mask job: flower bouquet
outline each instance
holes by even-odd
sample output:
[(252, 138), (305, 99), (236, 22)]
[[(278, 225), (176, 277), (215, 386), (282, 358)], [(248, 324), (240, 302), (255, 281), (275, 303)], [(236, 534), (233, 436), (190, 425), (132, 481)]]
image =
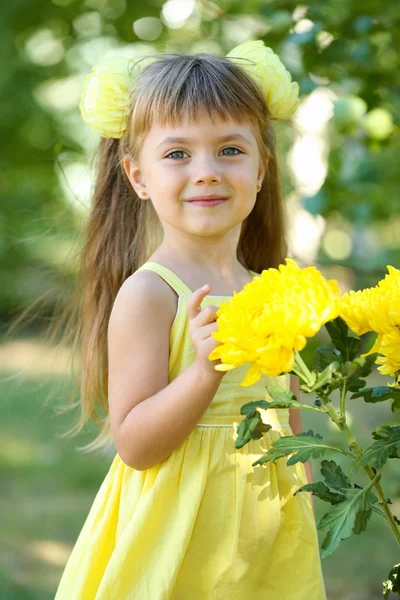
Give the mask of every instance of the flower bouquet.
[[(217, 313), (218, 330), (211, 335), (220, 343), (209, 355), (210, 360), (221, 359), (216, 370), (227, 371), (250, 362), (249, 370), (240, 386), (251, 386), (263, 375), (275, 376), (290, 372), (299, 377), (301, 391), (317, 396), (313, 405), (298, 402), (294, 393), (272, 385), (265, 386), (271, 400), (252, 401), (242, 406), (241, 412), (245, 417), (237, 429), (236, 448), (241, 448), (252, 439), (258, 439), (272, 427), (264, 422), (258, 409), (303, 409), (326, 413), (346, 438), (349, 450), (325, 443), (321, 435), (310, 430), (291, 436), (284, 436), (272, 442), (272, 447), (253, 466), (289, 456), (288, 465), (337, 452), (348, 457), (351, 463), (347, 474), (334, 460), (321, 460), (323, 480), (303, 485), (293, 494), (308, 491), (332, 506), (317, 524), (317, 528), (328, 532), (322, 543), (321, 558), (331, 554), (343, 540), (354, 534), (358, 535), (365, 531), (373, 511), (384, 518), (400, 545), (400, 521), (390, 510), (391, 499), (385, 497), (381, 482), (382, 470), (388, 459), (400, 459), (400, 426), (380, 425), (372, 431), (373, 443), (363, 451), (346, 421), (346, 396), (351, 392), (351, 399), (362, 398), (366, 403), (391, 402), (392, 413), (400, 412), (400, 271), (389, 266), (387, 275), (376, 287), (341, 295), (336, 281), (327, 281), (315, 267), (301, 268), (291, 259), (286, 259), (286, 265), (265, 270), (229, 301), (222, 303)], [(324, 325), (332, 344), (317, 349), (319, 369), (310, 371), (300, 355), (308, 339), (316, 335)], [(391, 591), (400, 595), (400, 562), (391, 568), (383, 587), (383, 597), (387, 599)], [(375, 362), (382, 375), (394, 377), (390, 384), (367, 388), (365, 379), (371, 372)], [(378, 333), (375, 343), (369, 352), (360, 355), (361, 336), (368, 332)], [(352, 480), (359, 469), (363, 469), (370, 481), (363, 487)], [(330, 396), (337, 388), (341, 394), (339, 410), (333, 406)]]

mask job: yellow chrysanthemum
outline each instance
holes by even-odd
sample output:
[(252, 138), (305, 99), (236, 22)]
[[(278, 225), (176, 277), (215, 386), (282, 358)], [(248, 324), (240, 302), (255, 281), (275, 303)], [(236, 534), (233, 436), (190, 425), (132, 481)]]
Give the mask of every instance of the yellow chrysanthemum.
[(136, 78), (148, 63), (153, 60), (151, 56), (137, 63), (125, 57), (114, 56), (107, 59), (92, 68), (92, 72), (84, 79), (83, 90), (80, 103), (80, 109), (83, 120), (97, 133), (104, 138), (121, 138), (126, 131), (128, 114), (129, 90)]
[(372, 330), (383, 334), (391, 332), (393, 328), (400, 325), (400, 271), (390, 266), (386, 266), (389, 272), (384, 279), (379, 282), (376, 291), (375, 303), (374, 301), (371, 307), (370, 324)]
[(400, 271), (390, 266), (387, 267), (389, 273), (373, 288), (369, 288), (355, 292), (351, 291), (342, 297), (342, 306), (341, 315), (351, 329), (352, 329), (359, 335), (369, 331), (374, 331), (380, 334), (386, 334), (391, 332), (393, 328), (400, 325)]
[(251, 363), (248, 373), (240, 385), (245, 386), (253, 385), (263, 373), (270, 376), (276, 376), (292, 370), (295, 350), (301, 351), (306, 344), (306, 339), (315, 335), (324, 323), (337, 317), (340, 311), (340, 292), (336, 281), (327, 281), (315, 267), (301, 269), (292, 259), (286, 258), (286, 265), (280, 265), (278, 269), (267, 269), (245, 286), (241, 293), (236, 293), (230, 302), (223, 302), (217, 312), (218, 331), (212, 334), (215, 339), (222, 343), (209, 354), (209, 360), (221, 359), (221, 364), (216, 366), (216, 370), (226, 371), (246, 363)]
[(382, 335), (379, 351), (382, 356), (378, 357), (376, 360), (377, 364), (382, 365), (378, 369), (381, 374), (395, 376), (396, 372), (400, 371), (400, 330), (396, 327), (389, 333)]
[(372, 330), (379, 335), (370, 351), (362, 355), (363, 357), (377, 352), (383, 355), (376, 359), (376, 363), (382, 366), (377, 369), (383, 374), (394, 376), (400, 368), (400, 271), (391, 266), (387, 266), (389, 273), (375, 287), (356, 292), (352, 292), (343, 295), (341, 315), (348, 325), (352, 329), (359, 335)]
[(347, 324), (357, 335), (361, 335), (365, 333), (373, 330), (373, 329), (370, 323), (372, 308), (376, 300), (377, 292), (376, 288), (367, 288), (363, 290), (353, 291), (343, 294), (342, 299), (341, 316)]
[(297, 82), (292, 82), (290, 73), (286, 70), (279, 57), (275, 54), (271, 48), (265, 46), (263, 41), (259, 40), (244, 43), (239, 45), (226, 55), (227, 57), (249, 59), (249, 61), (239, 60), (235, 62), (256, 82), (262, 91), (272, 117), (276, 119), (286, 120), (291, 118), (297, 109), (299, 104), (299, 86)]

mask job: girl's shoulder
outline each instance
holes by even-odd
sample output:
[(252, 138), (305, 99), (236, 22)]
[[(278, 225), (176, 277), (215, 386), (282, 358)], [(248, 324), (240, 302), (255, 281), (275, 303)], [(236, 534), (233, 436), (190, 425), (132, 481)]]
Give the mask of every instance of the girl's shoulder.
[(167, 316), (172, 324), (176, 313), (178, 300), (177, 296), (173, 289), (155, 272), (147, 269), (143, 269), (137, 271), (128, 277), (122, 285), (117, 295), (114, 305), (125, 302), (133, 309), (141, 304), (158, 310), (160, 308)]

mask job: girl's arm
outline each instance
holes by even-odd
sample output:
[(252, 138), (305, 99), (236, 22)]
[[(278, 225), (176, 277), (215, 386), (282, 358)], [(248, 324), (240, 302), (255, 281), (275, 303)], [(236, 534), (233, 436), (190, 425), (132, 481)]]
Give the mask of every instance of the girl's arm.
[(138, 470), (145, 470), (164, 460), (181, 445), (195, 428), (213, 399), (225, 372), (207, 371), (196, 360), (183, 372), (168, 384), (168, 376), (170, 330), (176, 309), (176, 300), (163, 282), (152, 273), (141, 271), (130, 277), (122, 286), (115, 301), (108, 328), (109, 370), (109, 387), (108, 391), (111, 427), (116, 448), (123, 461), (129, 466)]
[[(289, 409), (289, 424), (292, 430), (294, 435), (303, 431), (304, 431), (301, 414), (301, 409)], [(298, 401), (300, 402), (300, 391), (299, 380), (297, 376), (291, 375), (291, 380), (290, 387), (291, 391), (295, 394)], [(304, 464), (305, 470), (307, 475), (308, 483), (312, 483), (313, 478), (312, 473), (311, 464), (309, 460)], [(313, 493), (309, 492), (310, 494), (312, 506), (315, 514), (314, 499)]]

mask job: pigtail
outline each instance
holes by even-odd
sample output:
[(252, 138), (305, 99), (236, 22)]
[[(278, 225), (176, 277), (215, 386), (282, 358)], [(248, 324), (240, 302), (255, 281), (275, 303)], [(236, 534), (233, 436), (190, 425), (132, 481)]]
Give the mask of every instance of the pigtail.
[(285, 208), (282, 198), (278, 162), (275, 147), (275, 133), (270, 123), (265, 136), (264, 144), (268, 151), (265, 176), (253, 210), (243, 224), (238, 246), (238, 259), (246, 268), (258, 273), (271, 267), (276, 268), (283, 263), (287, 255), (287, 232)]
[(124, 281), (142, 265), (159, 242), (156, 236), (148, 235), (152, 231), (157, 231), (156, 223), (158, 219), (150, 201), (141, 201), (131, 186), (121, 164), (120, 141), (116, 139), (101, 139), (94, 160), (97, 172), (91, 208), (85, 228), (80, 255), (80, 262), (73, 305), (75, 337), (73, 345), (74, 352), (80, 347), (80, 369), (77, 375), (80, 391), (80, 401), (73, 403), (78, 385), (69, 404), (58, 411), (64, 413), (76, 406), (81, 407), (78, 422), (62, 436), (74, 436), (82, 430), (87, 421), (92, 420), (100, 426), (100, 434), (94, 441), (80, 449), (88, 452), (112, 442), (108, 405), (108, 359), (107, 332), (110, 315), (117, 294)]

